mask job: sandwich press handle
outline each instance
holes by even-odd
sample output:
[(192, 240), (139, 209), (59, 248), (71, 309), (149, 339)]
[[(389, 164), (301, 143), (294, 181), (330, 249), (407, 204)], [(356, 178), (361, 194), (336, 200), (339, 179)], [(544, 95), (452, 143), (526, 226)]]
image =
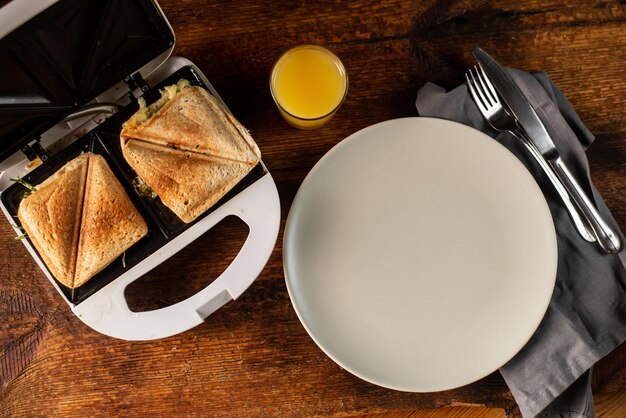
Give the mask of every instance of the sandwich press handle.
[[(176, 304), (156, 310), (144, 312), (131, 312), (124, 296), (126, 286), (175, 253), (187, 243), (180, 245), (169, 253), (161, 250), (147, 258), (148, 262), (136, 267), (151, 265), (127, 280), (122, 276), (82, 303), (74, 307), (74, 311), (87, 325), (104, 334), (126, 340), (149, 340), (168, 337), (185, 331), (202, 323), (205, 318), (229, 301), (235, 299), (243, 293), (261, 272), (273, 250), (277, 237), (280, 224), (280, 205), (278, 193), (271, 175), (267, 174), (173, 241), (184, 238), (194, 240), (227, 216), (234, 215), (243, 220), (249, 227), (249, 234), (242, 248), (228, 268), (212, 283), (196, 294)], [(189, 233), (194, 234), (190, 239)]]

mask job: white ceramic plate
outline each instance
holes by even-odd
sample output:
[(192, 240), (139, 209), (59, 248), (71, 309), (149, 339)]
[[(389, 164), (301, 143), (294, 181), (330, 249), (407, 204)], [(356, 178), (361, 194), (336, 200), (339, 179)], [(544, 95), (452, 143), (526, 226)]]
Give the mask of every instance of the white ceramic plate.
[(284, 267), (289, 294), (299, 318), (314, 341), (335, 362), (358, 377), (378, 385), (403, 391), (424, 392), (444, 390), (472, 383), (498, 369), (522, 348), (537, 328), (548, 307), (556, 278), (557, 252), (555, 230), (546, 201), (534, 179), (512, 153), (480, 131), (453, 122), (429, 118), (408, 118), (386, 121), (359, 131), (338, 144), (317, 163), (300, 187), (289, 213), (284, 237)]

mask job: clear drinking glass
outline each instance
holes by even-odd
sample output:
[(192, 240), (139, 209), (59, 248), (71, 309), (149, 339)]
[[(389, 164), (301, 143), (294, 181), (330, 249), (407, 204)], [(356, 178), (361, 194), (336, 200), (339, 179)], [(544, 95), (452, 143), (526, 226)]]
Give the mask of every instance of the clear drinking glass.
[(338, 57), (327, 49), (316, 45), (301, 45), (288, 50), (277, 60), (272, 69), (270, 80), (270, 90), (273, 98), (283, 118), (290, 124), (301, 129), (312, 129), (322, 126), (332, 118), (344, 101), (348, 91), (348, 77), (345, 67)]

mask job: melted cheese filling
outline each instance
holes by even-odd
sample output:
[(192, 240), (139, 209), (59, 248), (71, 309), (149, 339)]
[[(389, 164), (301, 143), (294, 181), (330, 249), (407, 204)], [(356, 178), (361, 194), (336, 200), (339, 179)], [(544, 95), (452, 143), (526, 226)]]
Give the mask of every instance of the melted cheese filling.
[(181, 79), (176, 84), (165, 86), (163, 90), (161, 90), (161, 98), (156, 101), (149, 106), (147, 106), (144, 98), (142, 97), (138, 99), (140, 109), (126, 122), (132, 126), (138, 126), (147, 121), (151, 117), (178, 93), (191, 86), (190, 82), (185, 79)]

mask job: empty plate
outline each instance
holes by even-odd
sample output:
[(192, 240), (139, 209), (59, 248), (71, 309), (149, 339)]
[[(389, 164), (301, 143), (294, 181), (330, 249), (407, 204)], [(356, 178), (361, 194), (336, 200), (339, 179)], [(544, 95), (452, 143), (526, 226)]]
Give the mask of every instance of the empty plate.
[(410, 118), (387, 121), (365, 128), (339, 143), (316, 164), (300, 187), (289, 213), (284, 237), (284, 268), (291, 301), (308, 334), (331, 359), (358, 377), (381, 386), (404, 391), (425, 392), (444, 390), (471, 383), (498, 369), (522, 348), (537, 328), (548, 307), (556, 278), (557, 252), (555, 230), (546, 201), (533, 177), (512, 153), (485, 134), (458, 123), (433, 118)]

